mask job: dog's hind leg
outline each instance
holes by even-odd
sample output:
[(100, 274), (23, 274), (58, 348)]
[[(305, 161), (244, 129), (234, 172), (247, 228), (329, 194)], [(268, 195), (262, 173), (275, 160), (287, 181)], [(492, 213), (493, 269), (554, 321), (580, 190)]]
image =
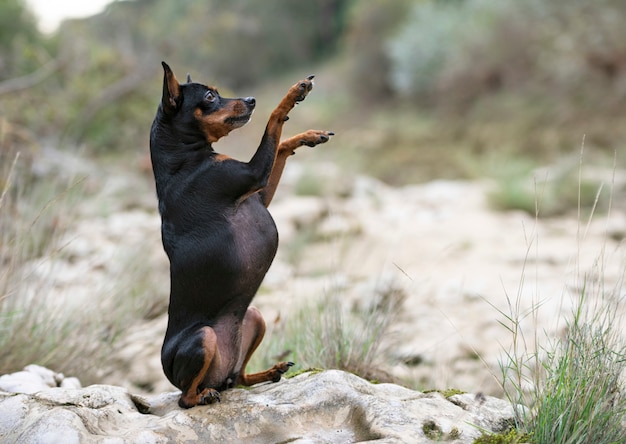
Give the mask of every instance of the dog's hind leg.
[(316, 130), (309, 130), (304, 132), (283, 141), (279, 145), (275, 161), (266, 187), (260, 192), (264, 205), (268, 207), (275, 193), (276, 189), (281, 177), (288, 157), (294, 154), (296, 149), (305, 145), (311, 147), (327, 142), (334, 134), (333, 132)]
[(281, 378), (282, 374), (286, 373), (290, 367), (294, 365), (292, 362), (281, 362), (276, 364), (271, 368), (262, 372), (251, 374), (246, 374), (245, 370), (249, 360), (252, 355), (261, 342), (266, 330), (265, 322), (259, 310), (254, 307), (249, 307), (244, 317), (242, 329), (242, 342), (239, 371), (239, 375), (237, 381), (238, 385), (250, 386), (258, 383), (271, 381), (278, 382)]
[(191, 341), (181, 346), (176, 355), (176, 364), (178, 371), (175, 376), (177, 384), (183, 391), (178, 403), (181, 408), (188, 408), (198, 405), (204, 405), (220, 400), (219, 392), (213, 388), (207, 388), (202, 386), (210, 370), (220, 365), (220, 357), (216, 335), (213, 329), (209, 327), (203, 327)]

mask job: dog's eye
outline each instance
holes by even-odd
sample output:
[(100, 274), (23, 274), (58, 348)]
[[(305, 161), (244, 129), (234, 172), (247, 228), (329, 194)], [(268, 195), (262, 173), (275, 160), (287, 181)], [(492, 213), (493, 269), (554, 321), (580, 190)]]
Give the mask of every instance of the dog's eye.
[(217, 97), (215, 93), (212, 91), (210, 90), (205, 93), (205, 100), (209, 101), (210, 102), (214, 102)]

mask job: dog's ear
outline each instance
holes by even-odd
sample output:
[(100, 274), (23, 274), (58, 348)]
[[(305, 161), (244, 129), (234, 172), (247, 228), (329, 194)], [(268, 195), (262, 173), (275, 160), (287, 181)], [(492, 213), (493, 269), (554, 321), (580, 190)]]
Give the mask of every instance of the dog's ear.
[(180, 98), (180, 85), (168, 64), (162, 61), (164, 72), (163, 89), (162, 104), (164, 111), (169, 112), (174, 111), (178, 106)]

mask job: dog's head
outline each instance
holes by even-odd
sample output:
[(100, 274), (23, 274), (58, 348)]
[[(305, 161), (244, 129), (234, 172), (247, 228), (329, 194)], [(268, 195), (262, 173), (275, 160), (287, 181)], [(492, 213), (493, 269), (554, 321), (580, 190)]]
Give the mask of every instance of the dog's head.
[(162, 62), (164, 71), (163, 92), (161, 103), (161, 109), (165, 117), (172, 121), (177, 130), (186, 138), (204, 138), (208, 144), (215, 142), (233, 130), (241, 127), (247, 123), (250, 119), (256, 103), (254, 97), (240, 98), (235, 99), (221, 97), (216, 89), (202, 84), (192, 82), (188, 75), (186, 84), (180, 84), (171, 69), (166, 63)]

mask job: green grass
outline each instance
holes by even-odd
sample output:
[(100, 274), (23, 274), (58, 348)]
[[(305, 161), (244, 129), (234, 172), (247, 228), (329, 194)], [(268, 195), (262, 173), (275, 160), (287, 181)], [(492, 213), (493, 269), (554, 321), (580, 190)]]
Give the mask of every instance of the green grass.
[(446, 398), (449, 398), (456, 395), (468, 393), (464, 391), (459, 389), (453, 388), (448, 388), (450, 389), (440, 390), (424, 390), (423, 393), (435, 393), (433, 392), (439, 393)]
[(584, 293), (579, 307), (568, 327), (567, 337), (557, 342), (540, 362), (547, 375), (538, 393), (533, 407), (535, 414), (528, 422), (537, 443), (615, 443), (626, 442), (626, 428), (623, 421), (626, 410), (626, 396), (623, 390), (623, 379), (626, 374), (626, 346), (619, 334), (620, 319), (615, 316), (616, 311), (611, 302), (587, 319), (583, 316)]
[[(526, 410), (517, 409), (517, 427), (520, 431), (531, 434), (535, 443), (617, 443), (626, 442), (626, 429), (623, 420), (626, 410), (626, 399), (623, 389), (623, 382), (626, 375), (626, 348), (623, 338), (619, 336), (620, 322), (615, 318), (616, 308), (610, 303), (583, 317), (585, 298), (582, 294), (579, 308), (567, 326), (566, 337), (555, 340), (537, 351), (525, 356), (520, 354), (510, 355), (503, 367), (505, 374), (514, 373), (513, 379), (505, 375), (505, 380), (514, 381), (507, 389), (507, 395), (513, 404), (529, 406)], [(533, 389), (526, 390), (527, 385)]]
[(514, 429), (512, 429), (505, 433), (489, 434), (485, 433), (475, 440), (474, 440), (473, 444), (514, 444), (529, 443), (533, 442), (531, 434), (522, 433)]
[[(501, 363), (503, 387), (508, 398), (514, 406), (523, 405), (528, 408), (516, 408), (516, 426), (519, 432), (531, 435), (532, 441), (539, 444), (566, 443), (626, 443), (626, 394), (623, 389), (626, 378), (626, 343), (621, 330), (624, 321), (619, 314), (623, 307), (622, 288), (626, 267), (622, 267), (620, 278), (612, 289), (604, 281), (604, 247), (592, 271), (585, 275), (579, 275), (580, 288), (574, 296), (576, 304), (566, 323), (565, 333), (561, 336), (548, 338), (535, 331), (533, 339), (526, 337), (520, 325), (529, 319), (535, 321), (541, 307), (541, 302), (534, 302), (529, 310), (521, 311), (521, 290), (514, 302), (509, 299), (509, 313), (499, 312), (505, 317), (502, 323), (512, 336), (513, 345)], [(527, 259), (536, 245), (534, 240), (528, 244)], [(526, 273), (524, 265), (520, 290)]]
[(488, 195), (488, 201), (494, 209), (505, 211), (510, 210), (521, 210), (529, 214), (541, 217), (552, 217), (562, 215), (579, 207), (588, 213), (601, 210), (605, 211), (607, 207), (607, 194), (604, 190), (600, 181), (578, 176), (577, 166), (566, 161), (542, 171), (534, 168), (527, 162), (508, 160), (506, 167), (501, 167), (499, 172), (491, 174), (495, 185)]
[[(47, 261), (62, 253), (61, 248), (53, 246), (63, 233), (62, 226), (71, 222), (72, 207), (80, 191), (80, 181), (69, 182), (60, 180), (50, 182), (30, 175), (26, 157), (15, 151), (12, 162), (4, 164), (0, 171), (1, 194), (0, 203), (0, 259), (3, 265), (0, 274), (0, 373), (18, 370), (31, 363), (54, 366), (58, 369), (70, 369), (75, 363), (84, 361), (83, 355), (92, 356), (87, 350), (95, 345), (88, 339), (92, 328), (83, 313), (71, 312), (49, 297), (55, 284), (53, 271), (46, 271)], [(84, 334), (77, 335), (77, 330)]]
[(311, 368), (338, 369), (351, 372), (369, 380), (382, 381), (389, 381), (391, 377), (384, 371), (382, 360), (385, 356), (381, 347), (391, 325), (401, 309), (404, 297), (402, 292), (393, 288), (385, 288), (377, 291), (370, 296), (369, 304), (363, 308), (350, 308), (345, 305), (344, 295), (338, 290), (329, 293), (315, 301), (299, 305), (293, 310), (282, 315), (284, 319), (270, 329), (259, 349), (253, 356), (250, 366), (252, 372), (270, 367), (278, 360), (289, 360), (296, 363), (295, 370)]
[[(623, 320), (615, 315), (618, 311), (617, 300), (611, 300), (611, 295), (596, 305), (587, 301), (587, 290), (583, 290), (577, 308), (568, 324), (566, 336), (548, 341), (548, 345), (539, 345), (537, 351), (526, 354), (517, 351), (509, 354), (502, 366), (505, 382), (512, 382), (505, 390), (510, 401), (515, 405), (526, 405), (528, 409), (517, 409), (516, 425), (519, 432), (532, 435), (532, 441), (539, 444), (558, 443), (617, 443), (626, 442), (626, 427), (624, 423), (626, 412), (626, 396), (623, 385), (626, 374), (626, 345), (620, 331)], [(510, 331), (515, 335), (519, 334), (514, 326)]]
[[(123, 263), (122, 271), (107, 288), (90, 288), (90, 294), (71, 294), (64, 290), (57, 274), (58, 260), (68, 261), (65, 237), (78, 220), (77, 206), (89, 196), (81, 179), (68, 180), (52, 173), (39, 177), (31, 174), (27, 156), (14, 153), (9, 162), (0, 162), (0, 288), (0, 374), (18, 371), (30, 364), (36, 363), (66, 374), (78, 376), (86, 384), (98, 382), (107, 370), (116, 342), (132, 323), (141, 318), (152, 318), (166, 311), (168, 294), (161, 288), (157, 288), (150, 261), (137, 259), (146, 252), (138, 251), (134, 257), (115, 258)], [(73, 304), (73, 299), (87, 299), (89, 303)]]

